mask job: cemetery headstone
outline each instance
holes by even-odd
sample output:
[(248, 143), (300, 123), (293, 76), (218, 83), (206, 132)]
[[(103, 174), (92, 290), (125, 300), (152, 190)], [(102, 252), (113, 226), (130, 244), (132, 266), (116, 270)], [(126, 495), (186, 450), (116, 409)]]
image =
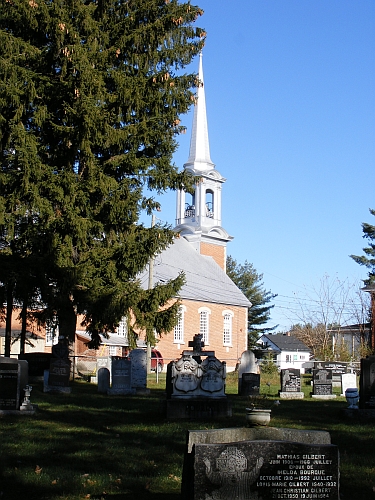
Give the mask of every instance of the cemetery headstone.
[(12, 358), (0, 357), (0, 410), (19, 410), (20, 404), (20, 366), (17, 360)]
[(332, 374), (332, 386), (341, 388), (341, 375), (348, 372), (348, 364), (344, 362), (332, 361), (319, 362), (315, 362), (315, 369), (323, 369), (330, 370)]
[(375, 410), (375, 356), (368, 356), (368, 357), (361, 359), (360, 383), (360, 387), (359, 396), (360, 394), (359, 407), (360, 409), (364, 409)]
[(107, 394), (107, 393), (110, 388), (110, 373), (108, 369), (108, 368), (103, 367), (99, 369), (97, 373), (97, 377), (98, 393)]
[(335, 397), (332, 392), (332, 371), (324, 368), (319, 369), (313, 369), (313, 390), (312, 397), (314, 398), (327, 399), (331, 399)]
[(101, 367), (108, 369), (110, 376), (110, 381), (111, 379), (111, 375), (112, 365), (111, 358), (109, 357), (98, 357), (96, 361), (96, 376), (92, 376), (91, 378), (91, 382), (95, 384), (95, 383), (98, 384), (98, 373)]
[(239, 364), (238, 369), (238, 394), (242, 394), (241, 391), (242, 381), (242, 377), (244, 373), (252, 373), (257, 374), (259, 370), (254, 352), (250, 350), (247, 350), (242, 353)]
[(279, 397), (282, 399), (304, 399), (304, 394), (301, 390), (301, 377), (299, 369), (291, 368), (287, 369), (282, 369), (280, 373), (280, 377), (281, 391), (279, 391)]
[(143, 349), (138, 348), (131, 351), (129, 356), (132, 364), (132, 368), (131, 379), (132, 388), (138, 393), (149, 393), (149, 390), (147, 390), (147, 352)]
[(357, 377), (355, 373), (345, 373), (341, 375), (341, 395), (344, 397), (347, 389), (352, 389), (357, 388)]
[(107, 394), (112, 395), (126, 395), (133, 394), (136, 392), (132, 387), (132, 363), (129, 358), (117, 357), (112, 357), (112, 383), (111, 388), (107, 392)]
[(218, 444), (195, 444), (192, 454), (193, 470), (193, 482), (190, 492), (189, 500), (226, 500), (230, 499), (243, 500), (260, 499), (264, 500), (294, 498), (298, 499), (307, 498), (324, 498), (332, 500), (339, 500), (339, 455), (337, 445), (309, 445), (297, 442), (260, 440)]
[(45, 370), (49, 370), (50, 362), (52, 357), (52, 353), (37, 352), (35, 353), (24, 353), (23, 355), (19, 355), (18, 360), (26, 360), (28, 363), (28, 371), (29, 377), (43, 377)]
[(58, 344), (53, 345), (52, 350), (52, 356), (50, 363), (47, 385), (44, 386), (44, 392), (57, 392), (70, 393), (71, 389), (69, 386), (71, 363), (69, 359), (69, 349), (66, 343), (65, 337), (59, 335)]
[(167, 371), (167, 418), (194, 418), (228, 416), (232, 413), (225, 392), (226, 364), (215, 357), (214, 351), (203, 351), (202, 335), (198, 334), (188, 345), (194, 349), (183, 351), (181, 358), (168, 364)]
[(260, 374), (254, 373), (242, 373), (242, 378), (240, 396), (254, 396), (259, 395), (260, 391)]

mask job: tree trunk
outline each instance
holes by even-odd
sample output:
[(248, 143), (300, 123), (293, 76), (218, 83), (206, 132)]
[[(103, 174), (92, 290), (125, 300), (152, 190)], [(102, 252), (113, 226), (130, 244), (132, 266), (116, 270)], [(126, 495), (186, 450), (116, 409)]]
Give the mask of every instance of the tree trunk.
[(70, 344), (74, 343), (75, 337), (77, 318), (73, 302), (68, 298), (61, 303), (57, 312), (58, 320), (59, 331), (59, 335), (64, 336), (68, 340)]
[(12, 284), (8, 283), (7, 288), (7, 304), (6, 317), (5, 340), (5, 348), (4, 353), (5, 357), (10, 357), (11, 347), (11, 332), (12, 328), (11, 323), (12, 323), (13, 301), (13, 288)]
[(28, 301), (26, 298), (23, 303), (21, 314), (21, 320), (22, 324), (21, 327), (20, 348), (20, 353), (22, 356), (25, 352), (26, 335), (27, 327), (27, 307)]

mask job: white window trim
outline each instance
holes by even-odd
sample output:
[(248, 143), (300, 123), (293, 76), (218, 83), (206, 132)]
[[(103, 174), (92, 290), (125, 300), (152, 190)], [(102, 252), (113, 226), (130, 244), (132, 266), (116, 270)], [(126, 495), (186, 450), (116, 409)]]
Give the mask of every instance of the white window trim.
[[(202, 307), (198, 309), (200, 323), (199, 328), (199, 333), (203, 335), (202, 339), (204, 342), (205, 346), (209, 346), (209, 317), (211, 313), (210, 309), (206, 307)], [(201, 313), (206, 313), (205, 317), (206, 319), (206, 331), (204, 332), (201, 331), (201, 322), (202, 318)]]
[[(223, 321), (223, 346), (228, 347), (232, 347), (232, 343), (233, 325), (233, 319), (234, 315), (233, 311), (229, 310), (224, 310), (222, 311)], [(225, 318), (226, 316), (230, 318), (229, 327), (229, 340), (226, 341), (225, 336), (226, 338), (225, 331)]]
[[(174, 343), (179, 345), (185, 343), (184, 338), (184, 319), (185, 313), (187, 310), (186, 306), (182, 305), (179, 308), (179, 319), (177, 324), (174, 328), (173, 334), (174, 336)], [(179, 330), (178, 337), (177, 339), (176, 328), (180, 329)]]

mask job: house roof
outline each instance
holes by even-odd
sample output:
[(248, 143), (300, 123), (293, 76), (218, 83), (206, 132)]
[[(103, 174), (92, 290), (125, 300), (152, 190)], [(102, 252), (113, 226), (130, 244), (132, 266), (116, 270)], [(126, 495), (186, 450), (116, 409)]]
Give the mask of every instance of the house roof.
[[(184, 299), (221, 304), (250, 307), (251, 303), (242, 292), (227, 275), (220, 266), (216, 263), (212, 257), (202, 255), (196, 251), (194, 247), (187, 241), (181, 237), (175, 239), (173, 244), (156, 257), (154, 261), (153, 284), (166, 282), (177, 277), (180, 272), (184, 272), (186, 281), (179, 293), (179, 298)], [(140, 276), (142, 287), (147, 288), (148, 284), (148, 268)]]
[(282, 334), (278, 334), (270, 335), (265, 334), (260, 337), (259, 341), (264, 343), (267, 342), (272, 346), (272, 344), (281, 351), (306, 351), (310, 352), (310, 350), (304, 343), (294, 336), (290, 336)]
[[(104, 335), (100, 334), (101, 341), (101, 345), (112, 346), (122, 347), (122, 346), (126, 347), (129, 345), (127, 337), (116, 335), (118, 334), (110, 333), (107, 339)], [(76, 330), (76, 333), (78, 337), (80, 337), (83, 342), (89, 342), (91, 339), (91, 335), (88, 333), (84, 332), (80, 330)]]

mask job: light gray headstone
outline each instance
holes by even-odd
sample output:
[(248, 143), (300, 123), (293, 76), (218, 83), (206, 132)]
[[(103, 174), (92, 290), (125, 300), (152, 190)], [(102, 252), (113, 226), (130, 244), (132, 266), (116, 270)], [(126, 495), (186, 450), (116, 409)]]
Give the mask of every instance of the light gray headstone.
[(98, 370), (97, 376), (98, 386), (98, 392), (101, 393), (106, 394), (108, 390), (110, 387), (110, 373), (108, 369), (108, 368), (103, 367)]
[(110, 395), (123, 394), (132, 394), (136, 391), (132, 388), (131, 381), (131, 367), (132, 363), (130, 359), (126, 358), (118, 357), (112, 357), (112, 384), (111, 388), (106, 392)]
[(131, 351), (130, 356), (129, 356), (132, 364), (131, 366), (132, 374), (131, 372), (132, 384), (132, 388), (135, 388), (137, 390), (141, 389), (142, 390), (146, 388), (147, 384), (147, 354), (146, 350), (142, 349), (135, 349)]
[(357, 377), (355, 373), (347, 373), (341, 375), (341, 395), (345, 397), (345, 393), (346, 389), (351, 388), (357, 388)]

